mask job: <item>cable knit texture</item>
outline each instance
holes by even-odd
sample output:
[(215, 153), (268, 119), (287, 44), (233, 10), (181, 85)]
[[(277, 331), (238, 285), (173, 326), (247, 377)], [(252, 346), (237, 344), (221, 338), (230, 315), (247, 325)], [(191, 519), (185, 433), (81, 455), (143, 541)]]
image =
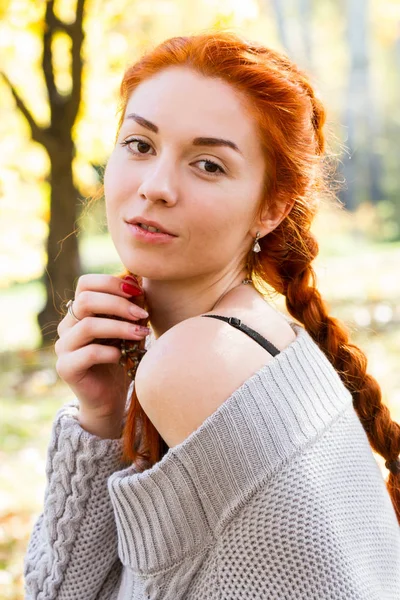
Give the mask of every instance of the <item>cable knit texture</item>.
[(297, 340), (242, 384), (201, 426), (151, 468), (141, 473), (133, 467), (120, 469), (121, 440), (102, 440), (82, 430), (76, 419), (76, 406), (67, 406), (58, 413), (54, 423), (47, 468), (48, 484), (43, 512), (34, 527), (25, 560), (26, 599), (44, 599), (149, 600), (237, 600), (241, 599), (298, 600), (400, 600), (400, 530), (385, 482), (353, 405), (351, 396), (331, 364), (302, 326), (290, 321)]
[(25, 560), (25, 579), (28, 598), (43, 599), (97, 599), (102, 587), (110, 588), (105, 577), (108, 573), (115, 587), (115, 573), (121, 567), (117, 552), (116, 527), (111, 502), (107, 492), (107, 477), (121, 467), (122, 440), (104, 440), (90, 434), (81, 428), (76, 419), (78, 408), (77, 403), (69, 403), (60, 410), (55, 419), (48, 451), (46, 470), (48, 484), (45, 493), (45, 510), (34, 526)]

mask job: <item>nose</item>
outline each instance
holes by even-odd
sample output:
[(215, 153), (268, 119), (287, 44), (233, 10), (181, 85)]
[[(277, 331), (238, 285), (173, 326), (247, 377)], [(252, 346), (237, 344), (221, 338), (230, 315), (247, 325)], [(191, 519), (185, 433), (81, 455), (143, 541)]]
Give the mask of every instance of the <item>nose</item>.
[(160, 202), (166, 205), (173, 206), (177, 201), (177, 187), (176, 183), (177, 177), (176, 170), (170, 161), (160, 159), (149, 166), (138, 189), (138, 194), (143, 198), (153, 202)]

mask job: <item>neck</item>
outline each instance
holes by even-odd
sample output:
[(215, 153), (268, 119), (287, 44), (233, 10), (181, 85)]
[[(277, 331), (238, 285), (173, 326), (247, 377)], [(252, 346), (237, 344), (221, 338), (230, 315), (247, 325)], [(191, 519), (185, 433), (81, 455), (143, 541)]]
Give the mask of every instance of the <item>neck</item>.
[(212, 311), (218, 306), (222, 306), (222, 300), (226, 302), (244, 288), (249, 288), (254, 294), (254, 289), (252, 285), (241, 284), (246, 277), (245, 271), (234, 276), (229, 275), (213, 281), (197, 280), (189, 286), (187, 281), (159, 281), (143, 278), (142, 283), (146, 299), (146, 308), (150, 316), (151, 327), (156, 339), (172, 327), (182, 321), (195, 316)]

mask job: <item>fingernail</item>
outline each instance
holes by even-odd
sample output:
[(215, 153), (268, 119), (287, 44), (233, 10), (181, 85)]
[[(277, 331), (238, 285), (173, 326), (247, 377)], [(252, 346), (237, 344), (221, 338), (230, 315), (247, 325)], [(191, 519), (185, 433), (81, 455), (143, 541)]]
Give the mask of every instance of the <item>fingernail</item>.
[(137, 326), (138, 330), (143, 333), (149, 334), (151, 332), (150, 328), (141, 326)]
[(150, 333), (150, 329), (146, 327), (135, 325), (132, 328), (132, 332), (133, 334), (142, 333), (148, 334)]
[(129, 307), (129, 312), (134, 316), (138, 316), (142, 318), (146, 318), (149, 317), (149, 313), (136, 305), (131, 305), (133, 306)]
[(137, 278), (131, 275), (127, 275), (123, 277), (123, 280), (131, 281), (136, 285), (139, 287), (140, 287), (139, 282)]
[(128, 283), (122, 283), (121, 288), (123, 292), (130, 295), (131, 296), (136, 296), (143, 295), (143, 291), (140, 289)]

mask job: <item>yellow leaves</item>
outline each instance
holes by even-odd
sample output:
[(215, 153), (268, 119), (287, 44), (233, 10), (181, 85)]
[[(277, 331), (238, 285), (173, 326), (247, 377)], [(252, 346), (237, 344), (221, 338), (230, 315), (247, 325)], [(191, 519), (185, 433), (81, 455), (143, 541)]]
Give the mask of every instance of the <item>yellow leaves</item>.
[(75, 17), (76, 1), (71, 2), (71, 0), (57, 0), (54, 7), (54, 11), (57, 18), (66, 23), (74, 23)]
[(71, 65), (71, 52), (72, 42), (70, 37), (63, 32), (58, 32), (53, 36), (51, 48), (53, 59), (53, 66), (55, 77), (55, 84), (60, 94), (65, 95), (69, 94), (72, 86)]
[(375, 36), (383, 46), (391, 47), (399, 37), (400, 7), (398, 0), (382, 0), (379, 2), (373, 2), (371, 5), (371, 20), (374, 24)]
[(91, 196), (95, 194), (97, 189), (99, 185), (98, 176), (94, 168), (84, 160), (74, 159), (73, 166), (74, 180), (78, 182), (81, 193), (85, 196)]
[(11, 5), (11, 0), (0, 0), (0, 20), (4, 19), (6, 16), (9, 9), (10, 3)]
[(253, 0), (248, 0), (244, 2), (241, 0), (220, 0), (217, 2), (214, 0), (208, 0), (207, 4), (217, 10), (217, 15), (214, 21), (214, 28), (239, 27), (243, 26), (247, 21), (251, 21), (257, 19), (259, 15), (259, 5)]
[(213, 25), (213, 29), (225, 29), (234, 25), (234, 14), (235, 13), (231, 12), (227, 14), (218, 14), (214, 21)]
[(39, 21), (42, 17), (45, 4), (44, 0), (35, 2), (31, 0), (0, 0), (0, 16), (7, 19), (8, 25), (19, 28), (25, 28), (29, 27), (31, 23)]

